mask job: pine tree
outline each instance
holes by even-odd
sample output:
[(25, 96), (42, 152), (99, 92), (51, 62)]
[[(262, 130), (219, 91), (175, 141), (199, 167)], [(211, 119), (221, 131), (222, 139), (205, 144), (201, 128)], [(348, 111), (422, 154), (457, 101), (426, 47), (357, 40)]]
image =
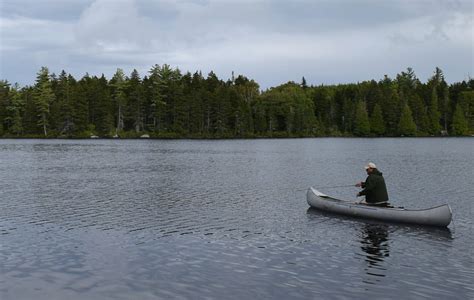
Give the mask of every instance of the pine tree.
[(129, 112), (128, 117), (128, 123), (130, 123), (130, 127), (134, 128), (136, 133), (140, 132), (144, 127), (144, 106), (143, 87), (140, 76), (137, 70), (135, 68), (131, 74), (126, 88), (127, 100), (127, 111)]
[(441, 129), (440, 122), (440, 114), (438, 110), (438, 98), (436, 86), (432, 88), (432, 93), (430, 103), (430, 105), (428, 109), (429, 125), (429, 133), (430, 133), (434, 135), (438, 135), (439, 134)]
[(457, 103), (456, 108), (453, 116), (452, 129), (452, 133), (455, 135), (467, 135), (469, 130), (467, 119), (465, 117), (464, 112), (461, 105)]
[(356, 109), (355, 123), (354, 134), (358, 135), (359, 136), (367, 136), (370, 132), (370, 125), (365, 102), (361, 101), (358, 101)]
[(334, 95), (335, 89), (323, 86), (318, 87), (314, 88), (313, 95), (313, 99), (315, 114), (319, 124), (319, 134), (331, 134), (331, 130), (337, 127), (336, 120), (336, 112)]
[(402, 111), (400, 121), (398, 127), (398, 131), (400, 135), (405, 136), (415, 136), (416, 134), (416, 125), (413, 120), (412, 113), (408, 105), (405, 105), (404, 109)]
[(252, 113), (252, 107), (260, 94), (259, 90), (259, 86), (254, 80), (250, 80), (244, 76), (240, 75), (236, 78), (234, 88), (238, 96), (238, 108), (236, 126), (236, 131), (239, 135), (254, 134), (254, 119)]
[(162, 66), (156, 65), (149, 71), (152, 91), (152, 107), (154, 111), (155, 119), (155, 131), (165, 131), (170, 132), (170, 130), (174, 129), (176, 103), (175, 102), (181, 93), (178, 89), (182, 87), (179, 82), (181, 75), (179, 69), (172, 69), (169, 65), (165, 64)]
[(47, 136), (48, 120), (49, 111), (51, 103), (55, 100), (55, 96), (52, 89), (51, 82), (49, 76), (49, 69), (43, 66), (37, 74), (37, 78), (35, 88), (35, 104), (37, 108), (38, 114), (38, 124), (42, 129), (44, 136)]
[(172, 95), (173, 101), (171, 121), (171, 129), (176, 135), (183, 136), (188, 134), (188, 128), (187, 124), (189, 117), (189, 98), (184, 93), (184, 85), (180, 71), (177, 69), (173, 71), (175, 71), (176, 78), (171, 82), (172, 88)]
[(73, 92), (71, 98), (73, 110), (73, 117), (74, 131), (75, 135), (80, 136), (84, 136), (88, 127), (89, 123), (89, 112), (88, 95), (89, 85), (88, 87), (89, 76), (86, 74), (73, 88)]
[(441, 110), (442, 114), (441, 115), (443, 124), (443, 128), (445, 132), (448, 132), (448, 114), (450, 113), (449, 108), (450, 104), (449, 93), (449, 89), (446, 83), (446, 82), (443, 81), (442, 86), (442, 105)]
[(7, 108), (11, 114), (11, 125), (9, 129), (10, 132), (18, 136), (23, 132), (22, 117), (23, 110), (25, 105), (24, 100), (19, 90), (19, 85), (15, 84), (11, 91), (11, 106)]
[(301, 86), (303, 89), (307, 89), (308, 88), (306, 80), (304, 76), (302, 78)]
[(6, 118), (8, 117), (7, 114), (6, 108), (9, 104), (10, 100), (9, 99), (10, 83), (6, 80), (4, 80), (0, 79), (0, 135), (1, 137), (4, 133), (4, 125), (8, 126), (5, 119)]
[(22, 89), (22, 97), (24, 101), (24, 110), (22, 118), (22, 125), (24, 134), (38, 134), (37, 115), (38, 115), (34, 99), (35, 89), (34, 87), (26, 87)]
[(219, 100), (218, 98), (219, 86), (221, 85), (221, 81), (220, 81), (215, 73), (211, 71), (205, 80), (205, 84), (204, 97), (203, 101), (205, 109), (205, 133), (212, 135), (215, 134), (216, 130), (220, 125), (221, 119), (218, 114), (219, 108), (218, 104)]
[(118, 68), (111, 81), (112, 91), (112, 97), (114, 101), (115, 105), (116, 113), (116, 130), (115, 134), (118, 135), (124, 128), (124, 113), (126, 102), (126, 92), (125, 94), (126, 86), (126, 80), (125, 75), (122, 69)]
[(425, 106), (421, 97), (417, 94), (413, 95), (409, 99), (408, 103), (412, 112), (413, 118), (414, 121), (417, 126), (417, 132), (425, 135), (428, 133), (429, 123), (429, 119), (427, 115), (427, 110)]
[(191, 80), (189, 84), (188, 90), (190, 117), (190, 122), (188, 125), (187, 131), (192, 135), (202, 136), (204, 132), (204, 102), (203, 98), (204, 90), (204, 78), (200, 72), (195, 72), (192, 76)]
[(228, 88), (226, 88), (226, 85), (220, 85), (216, 92), (217, 97), (214, 99), (216, 100), (215, 105), (215, 131), (219, 137), (225, 136), (233, 130), (229, 126), (231, 122), (230, 121), (232, 118), (232, 109), (230, 100), (230, 96), (228, 92)]
[(400, 120), (400, 101), (398, 93), (395, 88), (391, 87), (387, 92), (385, 100), (382, 107), (383, 112), (383, 116), (386, 123), (386, 132), (389, 134), (396, 134), (397, 130), (398, 121)]
[(149, 111), (150, 117), (152, 120), (150, 128), (154, 131), (158, 131), (160, 126), (160, 121), (162, 117), (162, 113), (165, 103), (162, 96), (160, 91), (161, 89), (161, 82), (160, 73), (161, 67), (156, 64), (148, 71), (149, 75), (148, 90), (146, 91), (149, 96)]
[(75, 83), (75, 79), (70, 75), (69, 75), (63, 70), (57, 79), (56, 84), (54, 90), (56, 96), (56, 100), (53, 104), (51, 110), (51, 118), (56, 124), (55, 129), (61, 134), (65, 134), (68, 136), (72, 135), (74, 126), (73, 117), (72, 91), (72, 87)]
[(100, 129), (103, 116), (102, 117), (101, 110), (101, 106), (103, 101), (107, 102), (106, 97), (107, 99), (108, 91), (100, 82), (100, 79), (96, 76), (91, 77), (87, 76), (84, 79), (85, 88), (84, 92), (85, 92), (86, 101), (88, 116), (86, 130), (85, 134), (89, 135), (104, 134), (103, 130)]
[[(463, 91), (459, 94), (459, 98), (457, 104), (459, 104), (464, 112), (466, 118), (468, 123), (468, 128), (470, 132), (474, 132), (474, 93), (473, 88), (468, 87), (464, 87), (468, 90)], [(472, 81), (474, 84), (474, 79)]]
[[(5, 81), (0, 81), (0, 99), (3, 122), (2, 122), (8, 132), (8, 133), (19, 136), (23, 132), (22, 117), (25, 105), (24, 96), (20, 90), (20, 88), (17, 83), (11, 87), (9, 83)], [(3, 126), (0, 125), (0, 134), (3, 134)]]
[(385, 126), (382, 113), (382, 110), (379, 104), (377, 103), (374, 108), (374, 109), (370, 118), (370, 128), (372, 133), (378, 136), (384, 135), (385, 131)]
[[(349, 133), (354, 133), (355, 117), (356, 117), (357, 105), (356, 97), (358, 90), (357, 86), (353, 84), (343, 86), (342, 111), (342, 127), (343, 132)], [(365, 113), (367, 116), (367, 111), (365, 106)]]
[(114, 119), (113, 114), (114, 110), (110, 90), (107, 79), (106, 79), (103, 74), (100, 78), (96, 79), (95, 87), (97, 91), (96, 94), (96, 98), (97, 102), (95, 108), (95, 116), (94, 125), (97, 132), (100, 136), (109, 136), (113, 135), (114, 127)]

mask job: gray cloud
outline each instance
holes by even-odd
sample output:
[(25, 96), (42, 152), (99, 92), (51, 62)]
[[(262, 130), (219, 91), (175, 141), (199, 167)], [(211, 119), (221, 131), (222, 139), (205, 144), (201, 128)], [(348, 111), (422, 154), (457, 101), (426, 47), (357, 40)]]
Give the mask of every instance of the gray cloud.
[(76, 19), (79, 17), (83, 9), (95, 1), (93, 0), (42, 0), (38, 1), (26, 0), (2, 0), (0, 3), (0, 15), (2, 18), (9, 17), (15, 17), (20, 16), (26, 18), (49, 20), (62, 20), (66, 21)]
[(201, 70), (205, 73), (213, 70), (223, 79), (230, 77), (232, 71), (253, 78), (264, 87), (274, 86), (290, 80), (299, 81), (304, 75), (311, 84), (350, 82), (381, 78), (385, 73), (392, 77), (410, 65), (421, 79), (427, 79), (437, 65), (443, 69), (448, 81), (464, 80), (473, 69), (473, 7), (470, 1), (267, 1), (239, 1), (105, 0), (71, 1), (49, 0), (37, 1), (7, 0), (0, 2), (0, 78), (23, 84), (33, 84), (37, 70), (44, 65), (57, 73), (64, 69), (80, 79), (85, 73), (110, 76), (119, 67), (130, 73), (135, 67), (143, 76), (152, 65), (168, 63), (185, 71)]

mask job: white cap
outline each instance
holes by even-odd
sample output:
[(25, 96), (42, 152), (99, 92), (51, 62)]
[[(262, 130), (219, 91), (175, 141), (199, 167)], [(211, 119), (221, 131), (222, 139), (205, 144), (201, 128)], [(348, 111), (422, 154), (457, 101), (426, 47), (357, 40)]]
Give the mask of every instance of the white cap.
[(365, 167), (365, 169), (370, 169), (368, 168), (375, 169), (377, 168), (375, 164), (371, 162), (369, 162)]

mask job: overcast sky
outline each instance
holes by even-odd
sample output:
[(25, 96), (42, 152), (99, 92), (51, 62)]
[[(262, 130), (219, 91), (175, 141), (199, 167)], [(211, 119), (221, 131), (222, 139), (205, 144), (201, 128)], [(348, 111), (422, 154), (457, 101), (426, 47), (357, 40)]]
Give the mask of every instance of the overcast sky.
[(223, 80), (230, 78), (233, 71), (256, 80), (264, 89), (290, 81), (300, 82), (303, 76), (312, 85), (355, 82), (373, 79), (379, 80), (386, 74), (392, 78), (410, 66), (424, 83), (437, 66), (442, 69), (448, 82), (463, 81), (474, 75), (473, 32), (474, 9), (472, 0), (401, 0), (397, 1), (381, 0), (342, 1), (328, 0), (273, 1), (269, 0), (76, 0), (0, 0), (0, 78), (23, 85), (34, 83), (36, 75), (41, 66), (47, 66), (51, 72), (59, 73), (62, 69), (79, 79), (87, 72), (92, 75), (104, 74), (110, 79), (117, 68), (122, 68), (128, 75), (135, 67), (143, 78), (154, 64), (168, 64), (185, 72), (201, 70), (205, 75), (212, 70)]

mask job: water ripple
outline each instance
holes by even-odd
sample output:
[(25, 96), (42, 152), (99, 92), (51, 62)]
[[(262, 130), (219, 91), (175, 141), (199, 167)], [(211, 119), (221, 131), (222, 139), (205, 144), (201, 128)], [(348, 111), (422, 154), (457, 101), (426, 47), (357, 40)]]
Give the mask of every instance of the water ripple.
[[(292, 140), (216, 141), (60, 141), (11, 140), (0, 141), (3, 168), (0, 173), (2, 179), (0, 221), (0, 299), (34, 298), (95, 299), (197, 299), (228, 299), (401, 298), (472, 298), (474, 276), (472, 254), (472, 207), (470, 193), (463, 187), (472, 185), (472, 141), (465, 139), (450, 139), (457, 147), (444, 144), (442, 140), (342, 139), (298, 139)], [(367, 157), (367, 153), (384, 168), (392, 201), (406, 207), (426, 207), (449, 201), (456, 216), (449, 230), (366, 221), (322, 213), (308, 208), (304, 190), (311, 185), (330, 186), (363, 178), (361, 157)], [(334, 189), (334, 195), (347, 199), (354, 199), (355, 189)], [(457, 181), (445, 184), (445, 176), (453, 176)], [(411, 165), (416, 172), (407, 173), (405, 165)]]

